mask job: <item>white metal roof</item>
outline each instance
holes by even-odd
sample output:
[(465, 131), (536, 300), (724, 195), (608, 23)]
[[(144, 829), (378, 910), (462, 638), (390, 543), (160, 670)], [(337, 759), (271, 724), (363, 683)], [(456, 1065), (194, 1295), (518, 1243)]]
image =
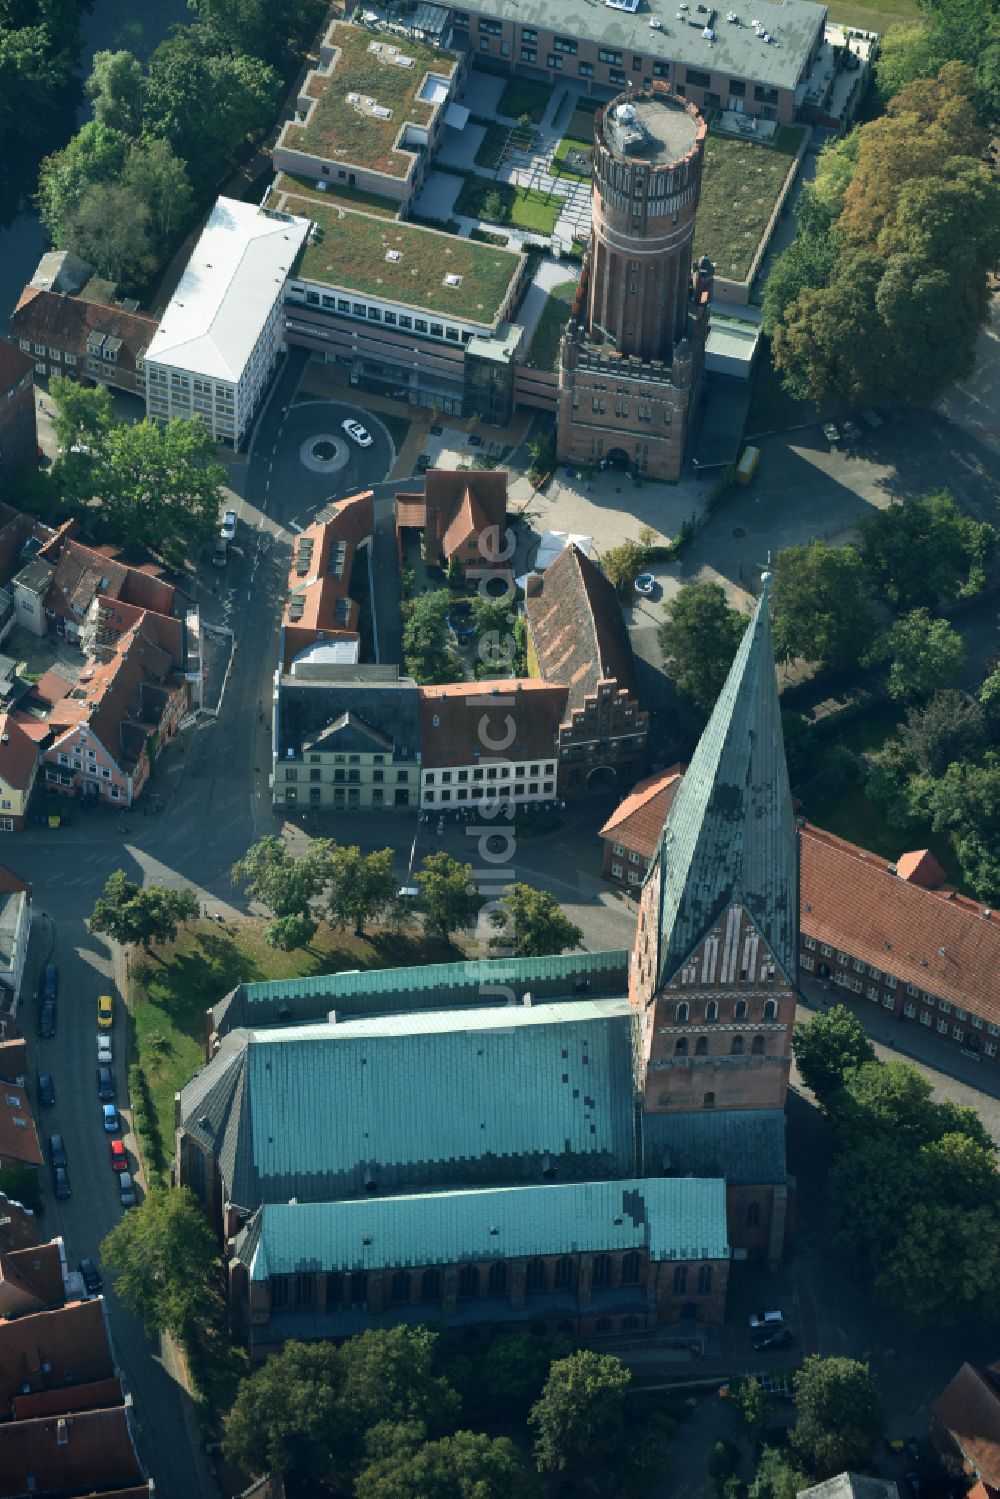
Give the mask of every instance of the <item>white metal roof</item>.
[(216, 203), (146, 354), (146, 362), (171, 366), (208, 378), (238, 381), (255, 346), (280, 290), (310, 227), (307, 219), (269, 214), (254, 205), (221, 197)]

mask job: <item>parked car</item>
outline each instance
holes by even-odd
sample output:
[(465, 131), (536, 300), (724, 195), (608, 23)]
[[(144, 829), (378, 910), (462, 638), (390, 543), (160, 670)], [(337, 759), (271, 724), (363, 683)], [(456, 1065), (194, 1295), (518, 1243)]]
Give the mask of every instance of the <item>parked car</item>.
[(40, 1007), (38, 1019), (38, 1033), (41, 1038), (46, 1039), (52, 1038), (56, 1032), (57, 1014), (57, 1006), (52, 1000), (44, 1002)]
[(84, 1283), (85, 1288), (88, 1294), (93, 1295), (100, 1293), (103, 1285), (102, 1278), (93, 1260), (89, 1258), (84, 1258), (79, 1261), (78, 1268)]
[(835, 424), (831, 422), (823, 423), (822, 431), (825, 437), (832, 447), (840, 443), (841, 436), (840, 432)]
[(751, 1329), (760, 1329), (764, 1328), (771, 1329), (782, 1326), (784, 1321), (783, 1314), (780, 1310), (758, 1310), (750, 1314), (749, 1325)]
[(109, 1143), (109, 1151), (112, 1167), (117, 1174), (129, 1170), (129, 1162), (125, 1146), (120, 1139), (112, 1139)]
[(128, 1208), (134, 1205), (136, 1201), (132, 1176), (126, 1171), (122, 1171), (119, 1176), (120, 1201), (123, 1207)]
[(842, 428), (845, 441), (850, 442), (857, 442), (862, 436), (861, 430), (853, 420), (849, 419), (845, 419), (842, 423)]
[(342, 429), (359, 447), (367, 448), (373, 445), (373, 439), (370, 433), (358, 422), (348, 418), (342, 424)]
[(634, 581), (634, 586), (635, 592), (645, 597), (653, 597), (657, 588), (657, 583), (653, 574), (645, 572), (639, 574)]
[(68, 1172), (65, 1166), (58, 1166), (53, 1168), (53, 1185), (55, 1197), (60, 1200), (68, 1199), (71, 1194), (71, 1190)]
[(105, 1131), (109, 1133), (117, 1132), (120, 1126), (116, 1108), (114, 1104), (110, 1103), (103, 1104), (103, 1122)]
[(752, 1346), (755, 1351), (775, 1351), (789, 1346), (792, 1341), (792, 1335), (787, 1328), (782, 1327), (772, 1331), (755, 1336), (752, 1340)]
[(227, 551), (228, 545), (225, 539), (220, 536), (216, 542), (212, 558), (212, 565), (218, 568), (225, 567), (227, 560)]
[(56, 964), (50, 963), (44, 966), (40, 977), (39, 992), (41, 1000), (55, 1002), (58, 996), (58, 969)]
[(67, 1158), (64, 1144), (61, 1136), (53, 1133), (48, 1140), (48, 1146), (50, 1161), (53, 1168), (67, 1165)]
[(98, 999), (97, 1015), (98, 1025), (104, 1029), (112, 1028), (114, 1016), (114, 1005), (113, 996), (106, 994), (101, 994)]
[(97, 1036), (97, 1057), (98, 1063), (110, 1064), (112, 1061), (112, 1039), (110, 1035), (106, 1033), (102, 1033)]
[(224, 515), (220, 534), (228, 543), (234, 539), (237, 527), (237, 515), (234, 509), (227, 509)]
[(51, 1074), (41, 1074), (38, 1079), (38, 1100), (40, 1107), (52, 1107), (55, 1102), (55, 1096), (53, 1080)]
[(106, 1103), (113, 1100), (115, 1096), (115, 1084), (113, 1071), (110, 1066), (100, 1064), (97, 1068), (97, 1078), (98, 1096), (101, 1101)]

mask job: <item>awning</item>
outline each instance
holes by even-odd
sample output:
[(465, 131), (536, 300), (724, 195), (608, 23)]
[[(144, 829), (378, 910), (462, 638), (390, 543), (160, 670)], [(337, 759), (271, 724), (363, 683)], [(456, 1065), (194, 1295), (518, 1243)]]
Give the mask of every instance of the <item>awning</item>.
[(445, 125), (458, 130), (463, 130), (467, 124), (470, 116), (470, 111), (465, 107), (451, 102), (447, 107), (445, 113)]

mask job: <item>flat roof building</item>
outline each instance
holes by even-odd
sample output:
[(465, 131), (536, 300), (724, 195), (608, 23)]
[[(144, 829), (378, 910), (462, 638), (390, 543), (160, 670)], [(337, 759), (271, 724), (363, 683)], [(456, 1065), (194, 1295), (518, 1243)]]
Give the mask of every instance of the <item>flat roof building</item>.
[(216, 440), (238, 447), (262, 398), (281, 344), (280, 318), (285, 281), (310, 229), (308, 220), (275, 213), (235, 200), (219, 197), (146, 353), (148, 415), (163, 421), (175, 417), (200, 418)]

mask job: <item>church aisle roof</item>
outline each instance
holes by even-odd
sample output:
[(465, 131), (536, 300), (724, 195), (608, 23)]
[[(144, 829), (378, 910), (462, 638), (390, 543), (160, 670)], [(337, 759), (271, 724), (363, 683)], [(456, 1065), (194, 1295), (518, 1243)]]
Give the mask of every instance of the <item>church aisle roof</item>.
[(722, 1180), (632, 1179), (397, 1196), (336, 1203), (272, 1204), (261, 1207), (236, 1242), (236, 1254), (249, 1268), (252, 1281), (301, 1272), (305, 1267), (354, 1271), (429, 1266), (546, 1255), (646, 1250), (653, 1260), (716, 1260), (728, 1258), (725, 1184)]
[(762, 592), (722, 690), (668, 815), (660, 844), (661, 888), (659, 982), (666, 985), (731, 902), (742, 902), (788, 980), (795, 979), (797, 946), (797, 840), (785, 760), (769, 615), (768, 582), (766, 575)]

